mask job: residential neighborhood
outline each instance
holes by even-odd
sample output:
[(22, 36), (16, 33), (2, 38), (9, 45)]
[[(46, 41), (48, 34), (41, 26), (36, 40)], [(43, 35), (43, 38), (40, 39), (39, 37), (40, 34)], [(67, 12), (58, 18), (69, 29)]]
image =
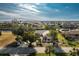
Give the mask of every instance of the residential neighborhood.
[(79, 56), (79, 3), (0, 3), (0, 56)]
[[(78, 22), (73, 21), (75, 22), (70, 21), (66, 22), (67, 21), (62, 22), (64, 21), (41, 21), (33, 22), (29, 21), (28, 23), (28, 21), (24, 22), (20, 21), (21, 22), (17, 21), (13, 20), (15, 21), (4, 23), (6, 22), (0, 23), (0, 55), (5, 55), (16, 56), (14, 55), (23, 56), (29, 56), (27, 55), (31, 56), (36, 55), (34, 56), (39, 55), (37, 56), (43, 55), (48, 56), (61, 55), (59, 56), (64, 55), (72, 55), (72, 54), (77, 55), (76, 54), (74, 54), (74, 51), (75, 50), (77, 54), (78, 56), (79, 54), (77, 52), (78, 52), (79, 52), (78, 48), (79, 46), (79, 29)], [(65, 28), (65, 25), (70, 25), (70, 28), (69, 26)], [(63, 22), (63, 26), (62, 24)], [(50, 25), (51, 24), (53, 25)], [(35, 25), (37, 26), (34, 26)], [(74, 27), (71, 27), (72, 26)]]

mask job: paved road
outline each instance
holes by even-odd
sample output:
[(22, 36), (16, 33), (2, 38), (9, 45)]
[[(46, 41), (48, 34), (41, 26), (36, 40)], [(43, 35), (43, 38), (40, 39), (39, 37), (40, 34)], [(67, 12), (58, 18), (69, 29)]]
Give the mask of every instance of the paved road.
[(35, 52), (38, 53), (45, 53), (45, 47), (37, 47), (33, 48), (23, 47), (19, 47), (15, 48), (2, 48), (0, 49), (0, 53), (5, 53), (3, 54), (8, 53), (12, 55), (23, 55), (21, 54), (26, 55), (27, 55), (27, 54)]
[[(20, 55), (22, 56), (23, 55), (29, 55), (27, 54), (35, 52), (38, 53), (45, 53), (45, 47), (38, 47), (32, 48), (22, 47), (18, 47), (16, 48), (2, 48), (0, 49), (0, 53), (9, 53), (11, 55), (17, 55), (15, 56)], [(56, 47), (55, 52), (61, 53), (62, 52), (66, 52), (67, 53), (74, 48), (70, 47), (63, 47), (61, 48), (57, 48)]]
[(61, 47), (57, 48), (56, 47), (55, 52), (60, 52), (58, 53), (65, 52), (67, 53), (73, 49), (72, 47), (62, 47), (60, 48)]

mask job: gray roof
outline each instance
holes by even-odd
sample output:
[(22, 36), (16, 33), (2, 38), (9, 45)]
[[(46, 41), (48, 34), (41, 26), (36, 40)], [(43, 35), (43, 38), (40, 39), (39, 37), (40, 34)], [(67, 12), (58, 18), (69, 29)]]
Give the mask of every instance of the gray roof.
[(35, 33), (42, 34), (46, 31), (49, 31), (47, 30), (36, 30)]
[(79, 34), (79, 31), (64, 31), (61, 33), (66, 34)]

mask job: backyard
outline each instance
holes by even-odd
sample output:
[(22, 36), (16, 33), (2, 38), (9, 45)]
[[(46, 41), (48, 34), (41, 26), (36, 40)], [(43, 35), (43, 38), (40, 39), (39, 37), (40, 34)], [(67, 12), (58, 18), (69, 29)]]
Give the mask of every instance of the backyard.
[(0, 41), (0, 48), (6, 47), (7, 45), (12, 43), (16, 41), (15, 38), (16, 36), (13, 35), (11, 31), (3, 31), (1, 32)]

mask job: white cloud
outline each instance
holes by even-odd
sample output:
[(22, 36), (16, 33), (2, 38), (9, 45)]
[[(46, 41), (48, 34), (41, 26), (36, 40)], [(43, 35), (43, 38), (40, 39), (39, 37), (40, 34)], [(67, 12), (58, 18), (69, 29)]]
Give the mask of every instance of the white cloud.
[[(17, 8), (18, 8), (18, 10), (12, 10), (12, 12), (0, 11), (0, 14), (6, 15), (6, 16), (10, 16), (11, 17), (21, 18), (21, 19), (26, 21), (26, 20), (31, 20), (32, 21), (32, 20), (37, 20), (38, 22), (39, 20), (53, 20), (53, 18), (50, 18), (50, 17), (46, 17), (46, 15), (43, 15), (44, 13), (43, 12), (45, 12), (45, 13), (49, 13), (49, 12), (46, 12), (46, 11), (50, 11), (50, 13), (52, 12), (53, 14), (54, 12), (60, 12), (60, 10), (59, 9), (54, 9), (53, 10), (50, 8), (47, 7), (46, 4), (40, 4), (40, 3), (37, 3), (37, 4), (17, 4), (18, 7)], [(40, 10), (37, 9), (40, 8), (42, 9), (42, 8), (45, 9), (46, 11), (43, 11), (42, 12)], [(37, 7), (39, 5), (40, 7)], [(50, 11), (51, 10), (51, 11)], [(14, 13), (13, 13), (14, 12)]]
[(20, 15), (13, 13), (2, 11), (0, 11), (0, 14), (12, 17), (20, 17)]
[(40, 3), (35, 3), (36, 5), (40, 5)]
[[(46, 4), (34, 3), (36, 4), (29, 4), (25, 3), (27, 4), (18, 4), (18, 6), (19, 6), (21, 11), (20, 11), (19, 15), (20, 13), (24, 18), (32, 20), (49, 20), (51, 18), (48, 17), (44, 17), (46, 16), (41, 15), (44, 11), (43, 12), (37, 9), (41, 8), (50, 10), (47, 6), (46, 8)], [(45, 10), (45, 12), (46, 12), (46, 11)]]
[[(35, 12), (41, 12), (35, 8), (37, 8), (35, 4), (17, 4), (21, 7)], [(37, 3), (37, 5), (38, 5), (38, 4)]]
[(55, 9), (56, 12), (60, 12), (60, 10), (59, 9)]
[[(50, 10), (47, 6), (46, 8), (46, 4), (41, 4), (39, 3), (35, 4), (37, 3), (33, 4), (18, 4), (18, 6), (19, 6), (21, 11), (19, 12), (18, 10), (17, 13), (18, 11), (20, 15), (21, 15), (23, 20), (38, 20), (36, 21), (43, 20), (48, 20), (53, 19), (40, 14), (41, 12), (41, 11), (36, 9), (39, 8), (36, 6), (40, 6), (39, 9), (41, 7), (42, 8)], [(54, 11), (56, 12), (55, 9)], [(45, 12), (46, 12), (46, 11), (45, 10)], [(43, 13), (43, 12), (42, 11), (42, 13)]]

